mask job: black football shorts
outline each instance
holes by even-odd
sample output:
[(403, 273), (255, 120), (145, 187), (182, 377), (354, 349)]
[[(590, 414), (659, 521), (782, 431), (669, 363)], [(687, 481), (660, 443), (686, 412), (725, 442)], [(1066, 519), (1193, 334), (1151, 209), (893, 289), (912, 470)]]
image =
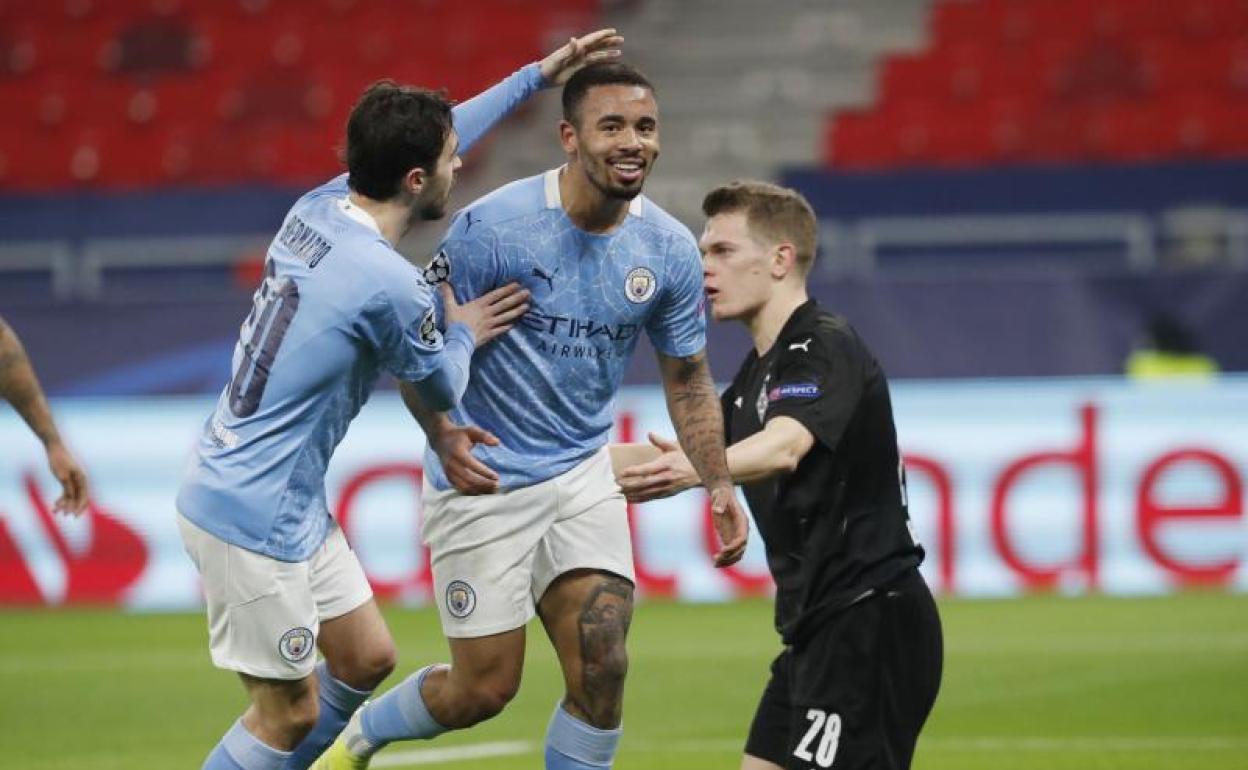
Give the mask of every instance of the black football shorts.
[(745, 752), (790, 770), (903, 770), (910, 767), (918, 735), (935, 701), (942, 676), (943, 642), (939, 616), (931, 593), (916, 568), (903, 574), (868, 598), (831, 617), (824, 626), (808, 636), (800, 648), (787, 648), (773, 661), (770, 677), (754, 717)]

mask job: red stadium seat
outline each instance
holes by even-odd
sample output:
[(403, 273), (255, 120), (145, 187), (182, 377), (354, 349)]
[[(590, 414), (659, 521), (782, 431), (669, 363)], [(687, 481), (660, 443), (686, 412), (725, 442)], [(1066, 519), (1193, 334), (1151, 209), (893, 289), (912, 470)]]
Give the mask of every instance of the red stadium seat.
[[(143, 0), (0, 0), (0, 99), (5, 107), (0, 185), (29, 188), (138, 185), (223, 183), (265, 180), (294, 183), (323, 178), (338, 169), (333, 147), (341, 140), (347, 112), (367, 84), (382, 77), (448, 90), (455, 98), (466, 98), (540, 52), (552, 27), (574, 20), (582, 29), (596, 10), (595, 0), (554, 0), (536, 7), (528, 0), (490, 0), (470, 6), (448, 0)], [(34, 146), (32, 153), (16, 152), (18, 146)]]
[(845, 168), (914, 164), (972, 164), (992, 162), (1127, 162), (1243, 153), (1246, 132), (1242, 105), (1248, 104), (1248, 0), (947, 0), (933, 4), (929, 21), (932, 45), (928, 50), (889, 57), (880, 64), (878, 109), (839, 115), (827, 127), (827, 162)]

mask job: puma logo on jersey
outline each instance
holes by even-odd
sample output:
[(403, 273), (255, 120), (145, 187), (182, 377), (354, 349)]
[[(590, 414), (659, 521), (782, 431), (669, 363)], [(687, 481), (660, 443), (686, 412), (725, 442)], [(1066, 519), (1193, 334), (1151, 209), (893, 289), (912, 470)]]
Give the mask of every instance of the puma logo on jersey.
[(473, 220), (474, 212), (470, 210), (465, 213), (465, 220), (466, 222), (464, 230), (465, 235), (469, 231), (472, 225), (480, 221), (480, 219)]
[(532, 267), (532, 276), (546, 281), (550, 290), (553, 292), (553, 278), (559, 272), (559, 268), (556, 268), (554, 272), (550, 274), (545, 273), (540, 267)]
[(791, 350), (799, 349), (805, 352), (809, 353), (808, 345), (812, 342), (813, 338), (808, 338), (801, 342), (790, 344), (788, 349)]

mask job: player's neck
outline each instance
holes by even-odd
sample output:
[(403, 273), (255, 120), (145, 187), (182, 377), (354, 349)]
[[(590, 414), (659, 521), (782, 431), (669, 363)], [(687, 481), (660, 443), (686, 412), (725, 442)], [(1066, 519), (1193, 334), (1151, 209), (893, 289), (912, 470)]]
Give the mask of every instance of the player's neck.
[(579, 228), (589, 233), (604, 234), (618, 227), (627, 218), (630, 201), (611, 197), (592, 184), (582, 170), (572, 164), (568, 164), (559, 173), (559, 190), (562, 206), (567, 216)]
[(351, 204), (372, 217), (383, 237), (393, 246), (397, 248), (398, 242), (410, 227), (412, 212), (410, 207), (396, 200), (380, 201), (361, 195), (353, 190), (348, 193), (348, 198)]
[(804, 286), (789, 290), (778, 289), (768, 301), (762, 305), (756, 313), (745, 322), (754, 342), (755, 349), (759, 357), (764, 356), (771, 349), (785, 325), (796, 310), (809, 300)]

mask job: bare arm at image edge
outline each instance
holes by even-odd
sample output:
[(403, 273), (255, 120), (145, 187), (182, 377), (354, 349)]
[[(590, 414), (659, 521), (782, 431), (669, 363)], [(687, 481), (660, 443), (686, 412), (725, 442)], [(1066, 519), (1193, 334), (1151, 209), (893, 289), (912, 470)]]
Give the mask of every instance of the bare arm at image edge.
[(45, 449), (50, 470), (62, 486), (62, 495), (53, 505), (57, 512), (78, 514), (85, 508), (87, 500), (87, 481), (82, 468), (64, 445), (41, 387), (20, 340), (12, 329), (0, 318), (0, 397), (9, 402), (41, 441)]

